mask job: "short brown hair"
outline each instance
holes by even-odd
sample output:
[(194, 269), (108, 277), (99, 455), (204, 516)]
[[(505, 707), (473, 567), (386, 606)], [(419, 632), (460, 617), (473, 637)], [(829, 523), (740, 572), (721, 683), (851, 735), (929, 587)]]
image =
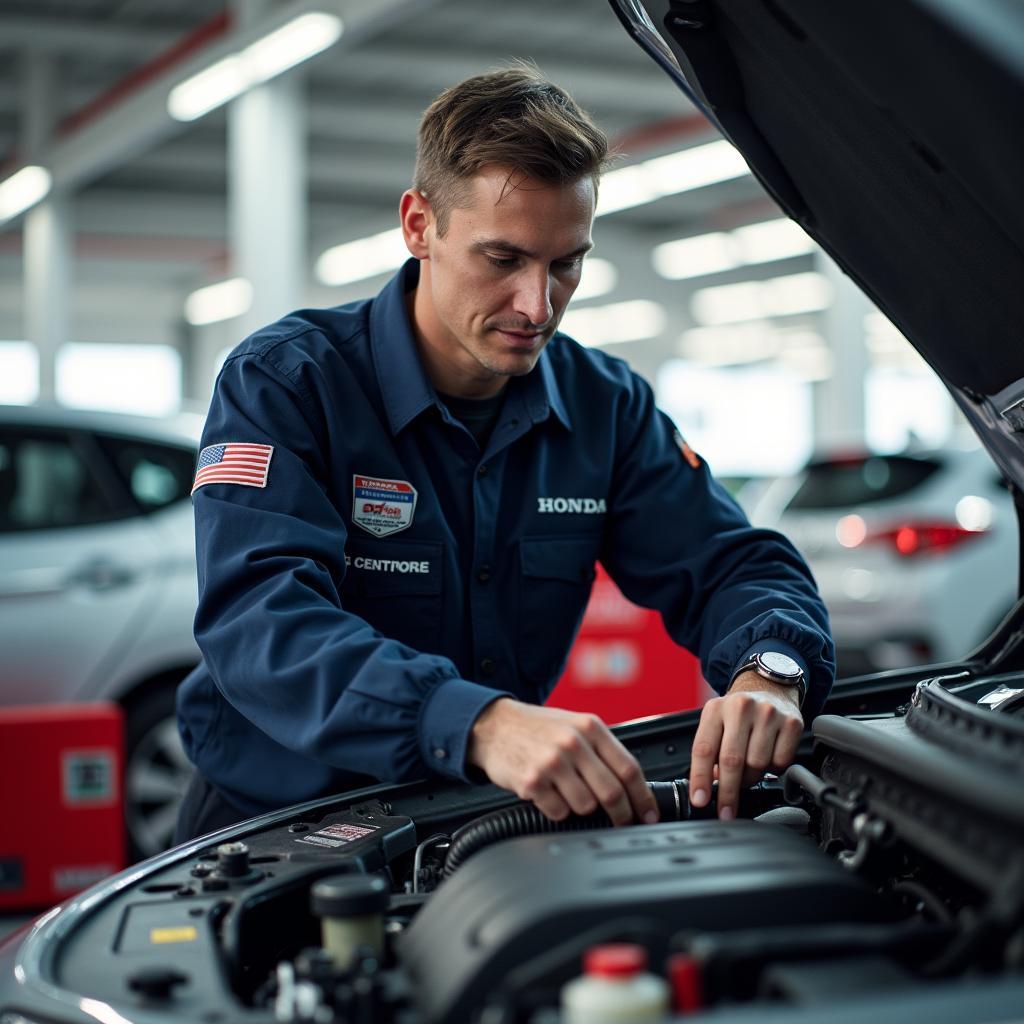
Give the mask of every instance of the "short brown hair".
[(441, 93), (425, 112), (419, 127), (414, 184), (431, 202), (440, 236), (445, 234), (451, 209), (466, 201), (468, 180), (488, 164), (510, 168), (509, 188), (513, 178), (523, 175), (554, 185), (571, 185), (589, 175), (597, 188), (599, 175), (608, 158), (608, 137), (565, 91), (544, 78), (534, 64), (519, 61), (512, 65), (465, 80)]

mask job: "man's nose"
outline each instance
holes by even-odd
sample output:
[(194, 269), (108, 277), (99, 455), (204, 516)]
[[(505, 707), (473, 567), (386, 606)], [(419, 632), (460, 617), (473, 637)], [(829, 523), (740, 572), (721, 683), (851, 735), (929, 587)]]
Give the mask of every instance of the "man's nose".
[(550, 321), (553, 311), (551, 300), (549, 274), (545, 270), (523, 276), (517, 296), (517, 312), (527, 317), (533, 325), (545, 325)]

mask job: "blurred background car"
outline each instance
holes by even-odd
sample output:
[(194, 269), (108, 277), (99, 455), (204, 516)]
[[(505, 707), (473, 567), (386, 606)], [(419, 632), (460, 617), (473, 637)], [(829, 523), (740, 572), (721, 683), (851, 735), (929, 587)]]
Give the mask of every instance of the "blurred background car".
[(1005, 569), (1016, 564), (1018, 541), (1012, 497), (989, 455), (979, 446), (966, 442), (936, 450), (890, 454), (858, 453), (812, 460), (801, 473), (776, 479), (743, 501), (754, 523), (784, 532), (809, 562), (831, 615), (841, 677), (960, 658), (988, 637), (1017, 597), (1015, 574)]
[(190, 773), (176, 730), (174, 688), (200, 658), (191, 632), (196, 600), (196, 572), (190, 494), (202, 417), (186, 412), (165, 420), (47, 407), (0, 406), (0, 669), (0, 706), (110, 700), (125, 709), (126, 768), (124, 798), (131, 855), (146, 856), (163, 849), (170, 839), (179, 799)]

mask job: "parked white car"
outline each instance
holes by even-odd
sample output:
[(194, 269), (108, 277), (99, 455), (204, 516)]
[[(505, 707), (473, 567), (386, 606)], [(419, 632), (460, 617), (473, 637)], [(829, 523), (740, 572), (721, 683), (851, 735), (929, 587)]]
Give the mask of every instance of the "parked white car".
[(191, 633), (197, 590), (190, 492), (203, 417), (188, 413), (165, 421), (50, 407), (0, 407), (0, 705), (112, 700), (126, 710), (126, 821), (134, 854), (147, 856), (165, 847), (170, 840), (179, 799), (190, 772), (176, 729), (173, 693), (178, 683), (201, 658)]
[(1017, 527), (1012, 498), (988, 453), (976, 445), (894, 455), (862, 454), (814, 460), (801, 473), (772, 482), (747, 509), (754, 523), (779, 529), (791, 539), (810, 564), (831, 616), (841, 676), (961, 659), (990, 635), (1016, 598), (1016, 577), (1006, 569), (1017, 565)]

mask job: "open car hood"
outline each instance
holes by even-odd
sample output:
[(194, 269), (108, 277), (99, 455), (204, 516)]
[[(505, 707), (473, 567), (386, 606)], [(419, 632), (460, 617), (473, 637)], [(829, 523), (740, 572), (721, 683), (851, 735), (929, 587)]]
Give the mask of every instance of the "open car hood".
[(756, 176), (781, 207), (809, 233), (877, 305), (941, 377), (1005, 475), (1020, 487), (1024, 481), (1024, 162), (1024, 4), (1014, 0), (610, 0), (626, 28), (745, 157)]

